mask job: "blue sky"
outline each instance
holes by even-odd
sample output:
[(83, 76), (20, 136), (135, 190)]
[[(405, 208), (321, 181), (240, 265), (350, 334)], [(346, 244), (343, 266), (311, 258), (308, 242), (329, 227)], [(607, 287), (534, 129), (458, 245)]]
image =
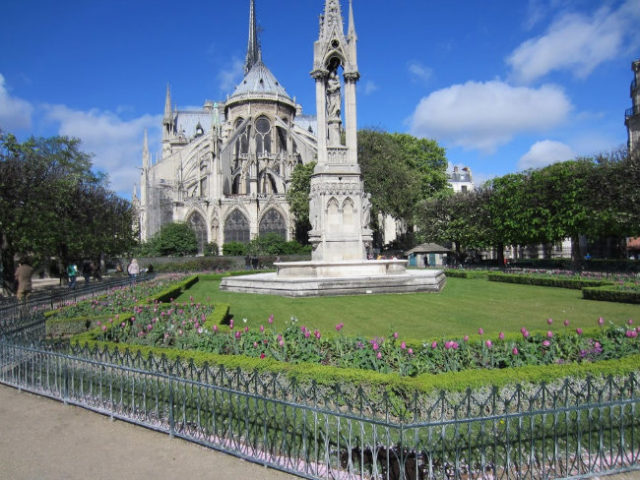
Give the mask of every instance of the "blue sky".
[[(353, 0), (361, 77), (358, 87), (358, 125), (432, 138), (446, 148), (450, 165), (470, 166), (477, 181), (578, 156), (610, 151), (626, 144), (624, 110), (630, 107), (631, 60), (640, 58), (640, 0)], [(62, 134), (81, 138), (85, 151), (94, 153), (94, 167), (109, 174), (112, 188), (127, 198), (138, 179), (144, 128), (148, 129), (152, 154), (160, 152), (160, 131), (166, 85), (170, 83), (173, 101), (179, 108), (200, 107), (206, 99), (223, 101), (241, 79), (247, 40), (249, 0), (214, 0), (178, 3), (161, 0), (4, 0), (0, 22), (0, 128), (21, 138)], [(315, 114), (315, 83), (310, 76), (313, 43), (318, 35), (318, 16), (323, 12), (324, 0), (255, 0), (264, 61), (292, 97), (303, 106), (305, 113)], [(341, 0), (346, 22), (348, 1)]]

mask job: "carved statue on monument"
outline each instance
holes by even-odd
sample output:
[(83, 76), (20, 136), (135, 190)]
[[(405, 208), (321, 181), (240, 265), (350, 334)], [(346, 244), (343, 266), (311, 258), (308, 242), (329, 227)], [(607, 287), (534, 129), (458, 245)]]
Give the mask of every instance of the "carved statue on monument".
[(336, 71), (332, 71), (329, 75), (327, 82), (327, 109), (329, 121), (334, 120), (340, 120), (341, 112), (341, 85)]

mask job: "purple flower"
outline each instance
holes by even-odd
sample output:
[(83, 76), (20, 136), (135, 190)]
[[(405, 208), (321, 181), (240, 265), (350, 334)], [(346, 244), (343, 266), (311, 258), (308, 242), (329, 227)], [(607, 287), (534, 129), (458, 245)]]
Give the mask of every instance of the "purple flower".
[(478, 334), (481, 335), (485, 334), (484, 333), (484, 332), (483, 328), (479, 328), (478, 330)]
[(628, 319), (627, 323), (630, 327), (633, 323), (633, 319)]
[(399, 335), (398, 336), (398, 332), (394, 332), (393, 335), (394, 339), (397, 339)]
[(380, 358), (381, 360), (382, 356), (381, 352), (378, 352), (376, 356), (379, 360)]
[(527, 330), (525, 327), (521, 327), (520, 331), (524, 336), (524, 334)]
[(404, 349), (402, 350), (406, 349), (406, 343), (403, 341), (401, 344), (401, 349)]
[(547, 320), (547, 324), (550, 325), (553, 323), (553, 319), (552, 318), (548, 318)]
[(314, 332), (314, 334), (316, 338), (316, 339), (320, 339), (321, 338), (321, 334), (319, 330), (316, 329)]
[(284, 340), (280, 340), (279, 342), (279, 346), (282, 347), (284, 347), (285, 343)]
[(582, 328), (578, 328), (577, 327), (576, 332), (578, 335), (582, 335), (583, 331)]
[(236, 339), (240, 339), (242, 334), (242, 332), (240, 331), (236, 331), (235, 333), (235, 337)]
[(499, 337), (500, 340), (504, 340), (505, 336), (504, 332), (500, 332), (498, 337)]
[(343, 328), (343, 324), (341, 323), (340, 323), (335, 326), (336, 331), (338, 331), (338, 332)]
[(563, 323), (565, 327), (568, 327), (569, 325), (569, 320), (565, 319)]
[(550, 346), (550, 342), (548, 340), (544, 340), (542, 343), (542, 344), (544, 347), (548, 347)]
[(530, 336), (530, 332), (529, 334), (528, 330), (524, 329), (524, 332), (523, 330), (522, 334), (525, 339), (529, 337)]
[(263, 325), (261, 325), (260, 328), (260, 332), (263, 333), (265, 329)]
[(255, 349), (256, 348), (258, 347), (258, 343), (254, 341), (253, 345)]
[(107, 328), (105, 324), (104, 326), (103, 324), (102, 329), (103, 332), (107, 330)]
[(409, 348), (408, 350), (408, 354), (411, 355), (413, 355), (413, 351), (412, 348)]
[(216, 332), (218, 331), (218, 326), (216, 325), (213, 326), (213, 331)]
[(446, 341), (444, 345), (446, 350), (449, 350), (452, 346), (453, 342), (451, 341)]
[(603, 326), (604, 322), (604, 321), (603, 317), (599, 317), (598, 321), (598, 325), (601, 326)]
[(467, 335), (466, 335), (463, 337), (463, 341), (466, 342), (470, 341), (469, 340), (469, 336)]
[(274, 318), (273, 314), (271, 314), (268, 319), (268, 323), (271, 324), (273, 323)]
[(487, 340), (485, 343), (488, 349), (489, 347), (489, 349), (492, 348), (492, 344), (491, 340)]
[(548, 331), (546, 335), (548, 337), (546, 338), (551, 338), (553, 337), (553, 333), (552, 331)]
[(436, 349), (438, 345), (436, 341), (433, 341), (431, 345), (432, 350), (433, 349)]
[(374, 342), (373, 341), (372, 346), (373, 350), (376, 351), (380, 348), (379, 347), (378, 343)]
[(519, 353), (518, 349), (516, 348), (518, 347), (513, 347), (512, 352), (513, 355), (518, 355)]

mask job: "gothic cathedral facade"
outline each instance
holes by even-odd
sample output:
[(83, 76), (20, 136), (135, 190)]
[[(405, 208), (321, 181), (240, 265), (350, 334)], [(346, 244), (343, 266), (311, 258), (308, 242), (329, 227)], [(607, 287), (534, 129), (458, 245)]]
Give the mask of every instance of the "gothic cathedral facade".
[(189, 111), (172, 108), (171, 92), (167, 86), (162, 129), (162, 151), (159, 159), (152, 164), (145, 132), (139, 196), (135, 191), (133, 201), (138, 213), (138, 225), (141, 241), (146, 241), (165, 224), (180, 221), (189, 223), (196, 233), (201, 253), (207, 243), (215, 243), (221, 248), (225, 243), (236, 241), (246, 243), (256, 236), (274, 232), (287, 240), (293, 239), (295, 225), (286, 200), (286, 194), (295, 165), (316, 161), (317, 153), (316, 117), (301, 114), (303, 108), (294, 101), (263, 62), (257, 32), (254, 0), (250, 0), (249, 37), (243, 79), (226, 101), (215, 103), (207, 100), (201, 110)]

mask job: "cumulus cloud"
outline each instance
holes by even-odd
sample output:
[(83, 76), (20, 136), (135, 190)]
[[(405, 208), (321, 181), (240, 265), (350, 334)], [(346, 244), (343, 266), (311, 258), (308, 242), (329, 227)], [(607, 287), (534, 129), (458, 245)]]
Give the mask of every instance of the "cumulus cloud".
[(574, 151), (567, 145), (558, 141), (544, 140), (534, 143), (527, 153), (521, 157), (518, 163), (518, 169), (523, 170), (539, 168), (555, 163), (570, 160), (576, 157)]
[(82, 141), (81, 149), (86, 152), (94, 154), (93, 163), (95, 168), (108, 174), (112, 189), (123, 196), (127, 196), (133, 190), (133, 185), (139, 182), (140, 174), (139, 168), (142, 164), (142, 148), (145, 127), (149, 133), (149, 145), (153, 155), (153, 145), (159, 145), (161, 130), (161, 115), (145, 115), (129, 120), (124, 120), (114, 113), (95, 109), (88, 111), (73, 110), (63, 105), (44, 105), (46, 119), (59, 124), (59, 134), (78, 138)]
[(564, 92), (556, 86), (544, 85), (538, 88), (514, 87), (501, 81), (478, 82), (470, 81), (436, 91), (421, 99), (410, 120), (410, 132), (417, 136), (447, 141), (464, 148), (481, 150), (487, 153), (493, 153), (497, 147), (507, 143), (517, 134), (527, 132), (543, 131), (561, 124), (565, 121), (572, 106)]
[(27, 129), (31, 127), (32, 115), (34, 109), (30, 102), (16, 97), (11, 96), (6, 86), (4, 76), (0, 73), (0, 128), (6, 131), (13, 131), (19, 129)]
[(600, 64), (617, 56), (625, 49), (637, 47), (640, 43), (640, 36), (637, 26), (640, 19), (640, 0), (626, 0), (616, 9), (612, 9), (607, 6), (600, 8), (591, 15), (572, 13), (563, 13), (551, 23), (544, 35), (527, 40), (516, 48), (506, 60), (512, 71), (511, 74), (514, 79), (525, 83), (534, 81), (553, 71), (562, 70), (571, 71), (577, 78), (585, 78)]
[(433, 70), (417, 61), (413, 61), (408, 64), (408, 70), (413, 80), (421, 83), (425, 83), (429, 81), (433, 74)]
[(364, 83), (363, 94), (365, 95), (369, 95), (379, 89), (378, 85), (374, 82), (370, 80), (369, 80)]
[(230, 94), (237, 85), (239, 84), (243, 77), (244, 73), (244, 62), (235, 56), (231, 61), (231, 64), (227, 66), (227, 68), (221, 70), (217, 75), (220, 90), (225, 94)]

